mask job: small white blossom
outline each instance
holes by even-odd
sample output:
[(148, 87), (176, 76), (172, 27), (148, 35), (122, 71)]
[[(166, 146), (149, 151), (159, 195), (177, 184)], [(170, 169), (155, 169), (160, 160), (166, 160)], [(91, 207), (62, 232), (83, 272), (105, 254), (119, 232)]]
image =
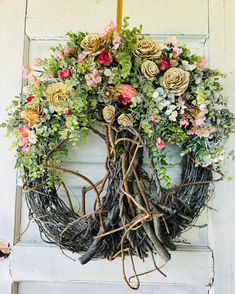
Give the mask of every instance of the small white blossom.
[(169, 120), (174, 121), (176, 121), (176, 119), (178, 115), (177, 111), (173, 111), (169, 116)]
[(194, 64), (189, 64), (188, 61), (184, 60), (180, 61), (182, 62), (183, 69), (187, 71), (191, 71), (195, 69), (196, 67), (196, 65)]
[(31, 131), (30, 130), (28, 137), (28, 139), (29, 143), (34, 144), (38, 143), (37, 142), (37, 137), (35, 133)]

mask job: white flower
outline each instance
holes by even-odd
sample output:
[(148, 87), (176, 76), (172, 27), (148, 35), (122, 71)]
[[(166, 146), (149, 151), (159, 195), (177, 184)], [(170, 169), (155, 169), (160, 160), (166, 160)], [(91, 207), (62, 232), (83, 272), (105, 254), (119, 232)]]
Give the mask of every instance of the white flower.
[(180, 41), (174, 36), (173, 37), (169, 37), (164, 40), (164, 44), (167, 45), (172, 45), (178, 47), (180, 45)]
[(177, 111), (172, 111), (172, 112), (169, 116), (169, 120), (174, 121), (176, 121), (176, 119), (178, 115)]
[(176, 109), (176, 105), (170, 105), (166, 111), (165, 110), (165, 114), (169, 116), (169, 114), (170, 116), (172, 112)]
[(104, 75), (108, 77), (112, 76), (112, 71), (109, 69), (105, 69), (104, 74)]
[(142, 98), (139, 96), (134, 96), (132, 99), (132, 107), (135, 107), (142, 102)]
[(166, 100), (164, 101), (162, 101), (159, 106), (160, 110), (162, 110), (162, 109), (167, 107), (172, 103), (170, 101)]
[(159, 87), (155, 90), (160, 94), (158, 95), (163, 95), (164, 93), (164, 89), (161, 87)]
[(153, 93), (152, 97), (155, 98), (155, 99), (159, 97), (159, 93), (156, 89)]
[(188, 61), (184, 60), (180, 61), (182, 62), (183, 68), (183, 69), (187, 71), (191, 71), (195, 69), (196, 67), (196, 65), (194, 64), (189, 64)]
[(30, 131), (28, 135), (28, 139), (29, 143), (34, 144), (38, 143), (37, 142), (37, 137), (35, 133), (31, 131)]

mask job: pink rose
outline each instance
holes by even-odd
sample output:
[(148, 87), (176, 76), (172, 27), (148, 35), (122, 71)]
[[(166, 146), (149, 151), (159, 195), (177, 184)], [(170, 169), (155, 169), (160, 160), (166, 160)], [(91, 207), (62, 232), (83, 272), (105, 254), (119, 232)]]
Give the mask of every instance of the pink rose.
[(112, 60), (112, 56), (110, 52), (105, 49), (103, 49), (100, 53), (97, 58), (98, 63), (102, 64), (100, 65), (109, 66), (111, 64)]
[(92, 87), (96, 87), (100, 82), (101, 84), (102, 78), (100, 75), (98, 70), (94, 67), (94, 69), (93, 67), (91, 73), (85, 75), (86, 82), (88, 86)]
[(173, 48), (173, 58), (178, 58), (182, 52), (182, 48), (175, 46)]
[(86, 56), (84, 53), (80, 53), (77, 58), (77, 61), (80, 65), (82, 63)]
[(137, 92), (136, 89), (131, 86), (132, 85), (126, 84), (121, 84), (119, 88), (119, 89), (120, 94), (119, 101), (121, 105), (126, 105), (130, 104), (133, 97), (136, 93)]
[(161, 150), (165, 148), (165, 142), (160, 138), (157, 139), (155, 144), (158, 149)]
[(73, 54), (74, 50), (74, 48), (70, 47), (66, 47), (64, 50), (64, 56), (68, 57), (69, 56)]
[(160, 60), (160, 69), (163, 71), (169, 68), (171, 64), (170, 63), (169, 59), (168, 59), (164, 57), (163, 56)]
[(71, 76), (71, 72), (69, 68), (67, 68), (65, 69), (61, 71), (60, 70), (59, 76), (63, 79), (65, 79)]
[(23, 77), (26, 79), (28, 79), (30, 74), (31, 74), (32, 70), (32, 68), (28, 66), (24, 66), (22, 67)]
[(204, 68), (207, 61), (208, 60), (204, 57), (201, 57), (197, 63), (196, 65), (197, 69), (203, 69)]

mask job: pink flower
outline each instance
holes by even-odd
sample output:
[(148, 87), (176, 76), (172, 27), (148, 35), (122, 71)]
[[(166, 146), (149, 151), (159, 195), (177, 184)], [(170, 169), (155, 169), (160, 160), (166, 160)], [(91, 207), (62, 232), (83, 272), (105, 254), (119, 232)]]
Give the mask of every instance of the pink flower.
[(216, 130), (215, 128), (211, 126), (212, 127), (202, 127), (194, 126), (193, 128), (187, 131), (187, 134), (190, 135), (196, 135), (200, 137), (208, 138), (209, 137), (211, 133), (215, 132)]
[(23, 74), (23, 78), (28, 79), (30, 74), (31, 74), (32, 70), (32, 68), (28, 66), (23, 66), (22, 68)]
[(54, 52), (54, 54), (56, 59), (58, 60), (62, 60), (64, 57), (63, 53), (61, 51), (57, 50)]
[(32, 84), (37, 88), (39, 88), (41, 80), (40, 82), (40, 80), (38, 76), (34, 75), (29, 75), (29, 77), (28, 78), (31, 83)]
[(201, 57), (197, 63), (196, 65), (197, 69), (203, 69), (204, 68), (207, 61), (208, 60), (204, 57)]
[(119, 101), (121, 105), (126, 105), (130, 104), (133, 97), (136, 93), (137, 92), (136, 89), (131, 86), (132, 85), (126, 84), (121, 84), (119, 88), (119, 89), (120, 94)]
[(186, 128), (189, 124), (188, 120), (186, 119), (180, 119), (180, 125), (181, 127), (185, 127)]
[(103, 49), (100, 53), (97, 58), (97, 62), (101, 64), (101, 65), (108, 66), (110, 65), (113, 59), (112, 60), (112, 56), (110, 52), (105, 49)]
[(80, 65), (82, 63), (86, 56), (84, 53), (80, 53), (77, 58), (77, 61)]
[(26, 124), (22, 126), (23, 127), (18, 128), (19, 134), (20, 132), (21, 140), (19, 144), (23, 152), (26, 152), (28, 148), (28, 142), (29, 130), (29, 126)]
[(156, 117), (152, 117), (151, 120), (153, 123), (157, 123), (161, 120), (160, 119)]
[(195, 125), (197, 126), (201, 126), (205, 121), (205, 117), (198, 117), (195, 121)]
[(114, 32), (113, 37), (113, 49), (115, 50), (119, 48), (121, 44), (121, 37), (119, 33), (120, 32)]
[(178, 101), (178, 102), (180, 105), (184, 105), (186, 102), (185, 98), (183, 96), (179, 96)]
[(191, 129), (187, 131), (187, 134), (190, 135), (197, 135), (199, 133), (199, 129), (196, 127), (192, 127)]
[(100, 35), (102, 38), (107, 36), (108, 35), (117, 28), (117, 25), (112, 21), (111, 21), (105, 26), (104, 30), (100, 33)]
[(42, 64), (42, 59), (38, 57), (33, 60), (33, 65), (36, 66), (41, 66)]
[(20, 138), (21, 140), (19, 144), (21, 148), (22, 151), (25, 152), (28, 150), (29, 144), (35, 144), (37, 142), (37, 138), (35, 133), (32, 131), (30, 131), (29, 126), (26, 124), (19, 128), (18, 129), (18, 130), (20, 134)]
[(99, 74), (99, 71), (95, 68), (93, 68), (91, 73), (85, 75), (86, 82), (88, 86), (92, 87), (96, 87), (100, 82), (101, 84), (102, 78)]
[(208, 112), (208, 111), (206, 108), (202, 110), (197, 114), (194, 124), (195, 123), (196, 126), (200, 126), (203, 125), (206, 119), (206, 115)]
[(182, 48), (175, 46), (173, 48), (173, 56), (174, 58), (178, 58), (182, 52)]
[(63, 79), (65, 79), (71, 76), (71, 72), (69, 68), (65, 68), (64, 70), (60, 71), (59, 76)]
[(171, 64), (170, 63), (169, 59), (168, 59), (164, 57), (163, 56), (160, 60), (160, 69), (163, 71), (169, 68)]
[(32, 101), (34, 98), (34, 96), (28, 96), (26, 99), (27, 102), (32, 102)]
[(158, 149), (161, 150), (165, 148), (165, 142), (160, 138), (157, 139), (155, 144)]
[(64, 50), (64, 56), (68, 57), (69, 56), (73, 54), (74, 50), (74, 48), (70, 47), (66, 47)]

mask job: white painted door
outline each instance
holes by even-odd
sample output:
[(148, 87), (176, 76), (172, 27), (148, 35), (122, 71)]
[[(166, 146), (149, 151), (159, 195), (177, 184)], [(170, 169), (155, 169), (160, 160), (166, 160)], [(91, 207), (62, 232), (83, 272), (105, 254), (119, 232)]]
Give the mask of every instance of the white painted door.
[[(11, 243), (12, 251), (10, 257), (0, 262), (0, 294), (7, 294), (63, 294), (83, 294), (132, 293), (123, 282), (120, 261), (96, 261), (81, 267), (77, 255), (68, 253), (74, 260), (67, 257), (56, 247), (43, 243), (40, 239), (36, 224), (32, 223), (26, 233), (13, 242), (16, 237), (24, 231), (28, 222), (28, 214), (24, 199), (16, 185), (16, 172), (14, 168), (14, 154), (8, 150), (9, 141), (0, 138), (0, 238)], [(30, 62), (34, 57), (47, 55), (49, 47), (63, 41), (66, 31), (100, 31), (105, 24), (116, 16), (116, 0), (16, 0), (0, 0), (0, 95), (1, 99), (0, 118), (5, 118), (4, 109), (21, 89), (21, 68), (23, 63)], [(208, 227), (201, 229), (195, 227), (182, 235), (181, 240), (185, 240), (189, 243), (179, 243), (177, 251), (172, 252), (172, 260), (162, 269), (167, 275), (167, 279), (155, 272), (142, 278), (143, 284), (138, 293), (197, 294), (215, 293), (222, 294), (231, 294), (235, 292), (234, 277), (235, 252), (233, 246), (235, 239), (233, 226), (235, 206), (234, 181), (217, 184), (215, 197), (210, 205), (219, 211), (206, 210), (198, 221), (197, 225), (208, 223)], [(234, 70), (235, 40), (230, 35), (235, 24), (235, 0), (124, 0), (124, 15), (131, 17), (131, 25), (144, 24), (144, 34), (150, 34), (159, 39), (173, 35), (186, 42), (197, 52), (208, 56), (211, 66), (219, 67), (229, 74), (225, 87), (226, 93), (232, 97), (235, 88), (234, 79), (235, 75)], [(73, 160), (64, 164), (70, 167), (79, 167), (80, 171), (94, 180), (102, 178), (104, 155), (102, 143), (92, 137), (78, 152), (73, 154)], [(67, 178), (75, 196), (84, 184)], [(143, 264), (137, 261), (137, 268), (140, 273), (151, 268), (151, 263), (147, 261)], [(230, 175), (235, 175), (235, 167), (233, 162), (225, 167)], [(74, 206), (79, 209), (79, 197), (74, 197)], [(235, 112), (235, 102), (231, 98), (230, 104)], [(230, 149), (235, 143), (234, 138), (230, 142)], [(170, 171), (175, 174), (177, 179), (177, 171)], [(96, 168), (90, 169), (91, 163)]]

